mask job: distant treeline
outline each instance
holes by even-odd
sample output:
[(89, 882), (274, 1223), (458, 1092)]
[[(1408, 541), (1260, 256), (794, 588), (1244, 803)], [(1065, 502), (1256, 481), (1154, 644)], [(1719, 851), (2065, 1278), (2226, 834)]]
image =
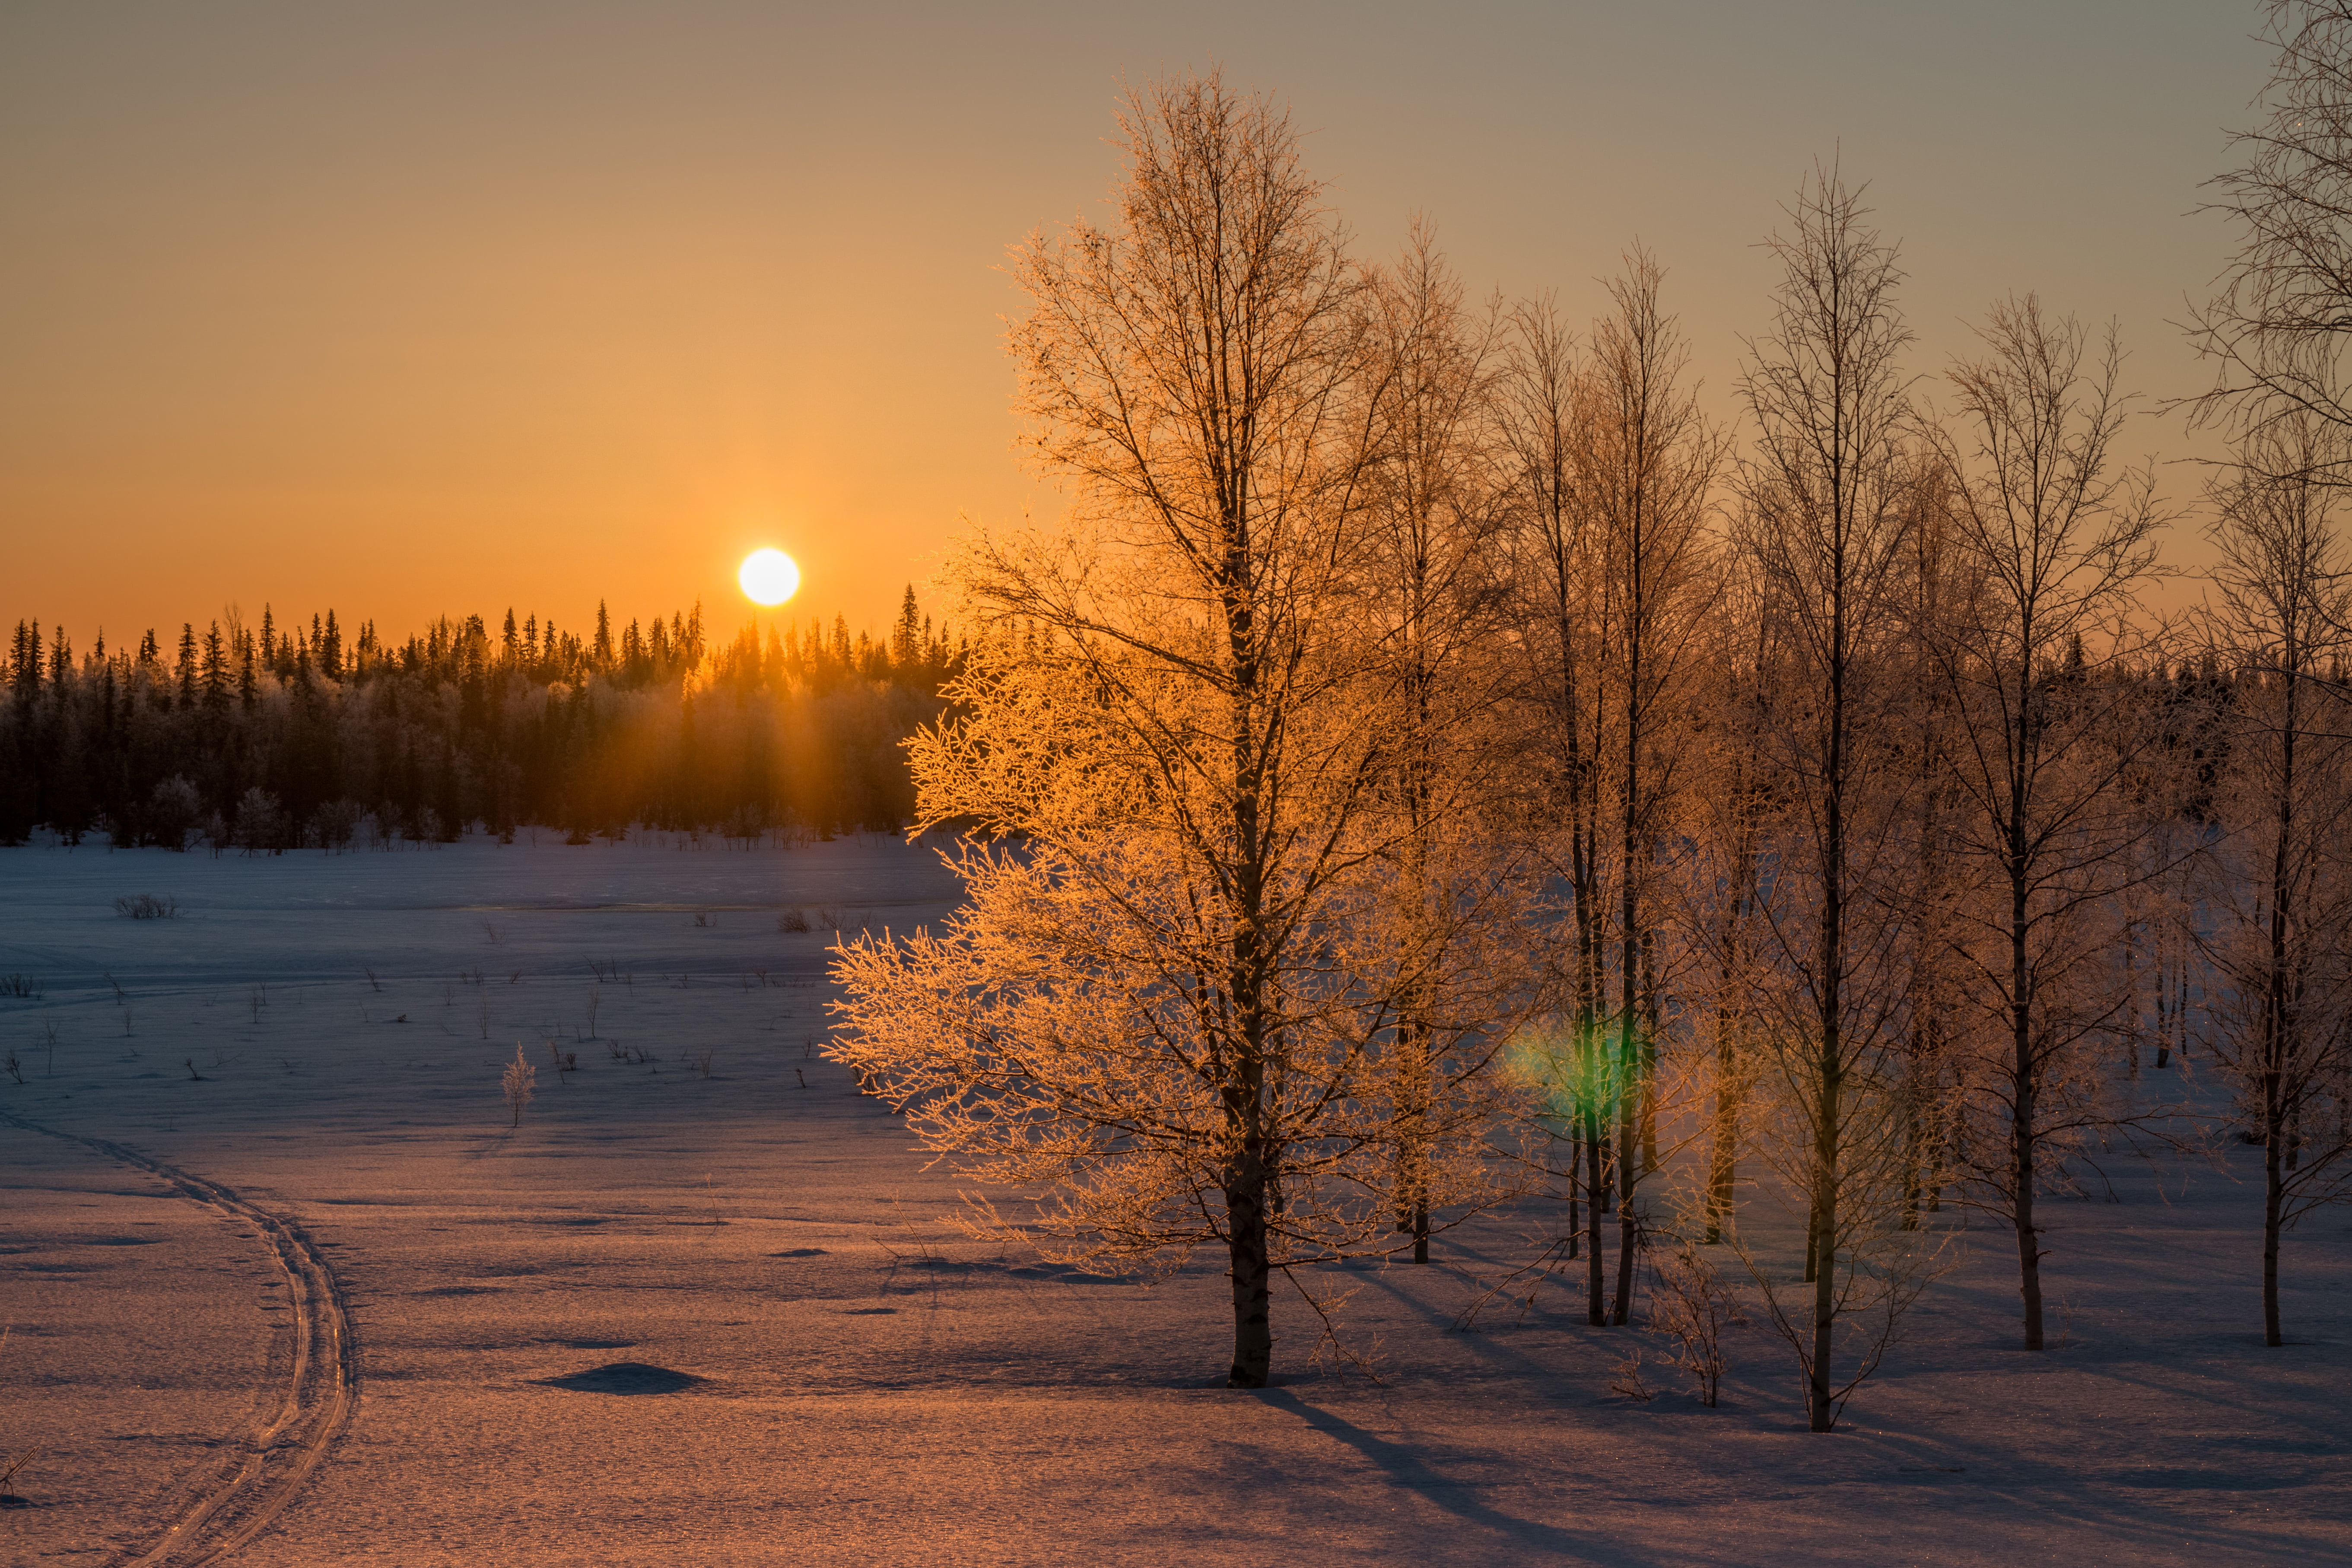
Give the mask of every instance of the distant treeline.
[(18, 621), (5, 668), (8, 695), (0, 717), (0, 843), (21, 844), (41, 826), (73, 842), (104, 832), (114, 844), (274, 850), (454, 840), (476, 825), (503, 837), (528, 824), (563, 829), (575, 840), (643, 826), (751, 839), (898, 827), (912, 810), (912, 791), (898, 742), (943, 710), (940, 686), (959, 669), (964, 652), (922, 615), (911, 586), (886, 635), (850, 634), (845, 620), (743, 631), (723, 646), (708, 640), (699, 608), (615, 631), (603, 604), (585, 638), (536, 616), (443, 618), (395, 646), (366, 621), (348, 637), (333, 611), (281, 627), (267, 607), (257, 629), (236, 618), (183, 626), (173, 647), (148, 630), (134, 648), (75, 648), (66, 630)]

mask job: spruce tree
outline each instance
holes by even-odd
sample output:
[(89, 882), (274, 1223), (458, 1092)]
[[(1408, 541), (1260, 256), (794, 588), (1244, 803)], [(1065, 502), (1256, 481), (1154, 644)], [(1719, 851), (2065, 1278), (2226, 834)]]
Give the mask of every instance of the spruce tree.
[(178, 647), (177, 678), (177, 704), (183, 708), (192, 707), (196, 700), (197, 659), (196, 655), (196, 641), (192, 623), (184, 623)]
[(200, 670), (203, 706), (208, 712), (224, 711), (227, 705), (228, 677), (226, 644), (217, 621), (211, 624), (203, 640)]
[(894, 673), (902, 674), (912, 669), (919, 658), (922, 632), (919, 605), (913, 587), (909, 583), (905, 590), (897, 624), (891, 635), (889, 649)]

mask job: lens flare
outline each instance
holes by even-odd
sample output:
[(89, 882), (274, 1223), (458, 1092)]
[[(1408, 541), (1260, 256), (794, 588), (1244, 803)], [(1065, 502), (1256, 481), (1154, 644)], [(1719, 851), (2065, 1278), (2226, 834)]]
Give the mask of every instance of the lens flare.
[(774, 548), (762, 548), (744, 558), (739, 572), (739, 583), (744, 595), (755, 603), (767, 607), (781, 605), (792, 597), (801, 584), (800, 570), (790, 556)]

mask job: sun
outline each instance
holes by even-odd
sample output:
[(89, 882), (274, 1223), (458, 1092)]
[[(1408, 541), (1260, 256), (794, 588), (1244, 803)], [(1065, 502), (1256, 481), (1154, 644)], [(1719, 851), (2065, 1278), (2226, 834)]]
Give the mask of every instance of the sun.
[(800, 586), (801, 575), (798, 566), (789, 555), (773, 548), (761, 548), (744, 558), (739, 572), (739, 584), (748, 598), (763, 606), (775, 606), (790, 599)]

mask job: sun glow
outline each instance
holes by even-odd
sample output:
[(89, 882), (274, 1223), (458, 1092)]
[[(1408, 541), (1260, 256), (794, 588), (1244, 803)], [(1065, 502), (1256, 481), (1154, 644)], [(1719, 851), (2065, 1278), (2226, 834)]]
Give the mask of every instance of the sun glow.
[(802, 578), (798, 566), (790, 556), (774, 548), (762, 548), (744, 558), (739, 572), (739, 583), (745, 595), (758, 605), (771, 607), (786, 602), (797, 591)]

